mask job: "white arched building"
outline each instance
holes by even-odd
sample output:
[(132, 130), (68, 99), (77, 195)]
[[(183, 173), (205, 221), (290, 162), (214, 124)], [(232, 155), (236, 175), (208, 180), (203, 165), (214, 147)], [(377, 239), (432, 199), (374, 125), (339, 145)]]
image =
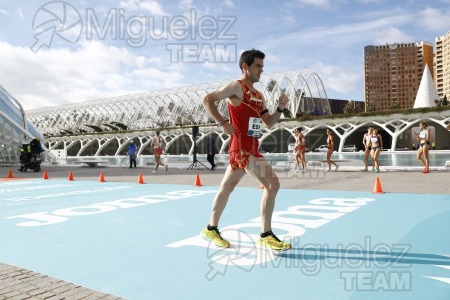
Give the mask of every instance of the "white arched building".
[[(208, 116), (201, 103), (202, 99), (207, 93), (219, 89), (231, 80), (225, 80), (208, 83), (137, 94), (114, 97), (85, 102), (31, 110), (27, 112), (29, 118), (47, 138), (47, 143), (51, 150), (62, 149), (70, 156), (100, 155), (104, 154), (113, 155), (119, 155), (124, 152), (127, 141), (132, 138), (136, 139), (140, 146), (140, 153), (145, 155), (145, 148), (149, 143), (150, 136), (149, 131), (161, 128), (167, 129), (165, 133), (169, 149), (172, 144), (177, 144), (177, 148), (186, 148), (176, 141), (183, 138), (194, 142), (189, 133), (191, 127), (214, 124), (213, 120)], [(323, 84), (319, 76), (307, 68), (302, 68), (299, 72), (289, 71), (282, 73), (277, 72), (270, 75), (263, 74), (262, 79), (254, 86), (264, 94), (269, 111), (275, 111), (280, 93), (285, 93), (290, 99), (288, 110), (293, 115), (310, 113), (315, 109), (324, 115), (331, 114), (331, 110)], [(224, 116), (228, 116), (227, 102), (223, 101), (219, 105), (219, 110)], [(222, 139), (224, 149), (227, 144), (226, 139)], [(185, 152), (185, 149), (178, 149), (173, 152)], [(181, 132), (179, 136), (174, 131)]]
[[(433, 130), (432, 137), (437, 139), (437, 149), (450, 149), (450, 134), (444, 122), (450, 120), (450, 110), (445, 111), (422, 114), (381, 116), (369, 117), (355, 117), (344, 119), (323, 118), (300, 123), (294, 120), (288, 120), (277, 123), (273, 128), (261, 130), (263, 134), (260, 140), (262, 150), (269, 152), (286, 153), (288, 144), (294, 142), (292, 129), (301, 125), (309, 147), (313, 149), (326, 142), (325, 128), (329, 128), (333, 131), (335, 138), (336, 150), (341, 151), (344, 145), (355, 144), (358, 148), (362, 148), (362, 137), (368, 126), (379, 128), (383, 136), (386, 150), (409, 149), (416, 142), (412, 136), (412, 130), (417, 130), (418, 124), (423, 121), (427, 122)], [(48, 138), (46, 144), (50, 150), (62, 150), (65, 156), (99, 156), (103, 155), (114, 156), (125, 155), (128, 142), (133, 139), (139, 150), (138, 155), (150, 155), (149, 147), (150, 139), (154, 131), (135, 131), (122, 134), (124, 135), (112, 134), (56, 137)], [(192, 154), (194, 149), (194, 140), (191, 127), (173, 127), (162, 130), (161, 134), (167, 143), (166, 152), (173, 154)], [(204, 153), (206, 138), (209, 133), (216, 135), (217, 145), (221, 153), (226, 153), (229, 140), (229, 136), (221, 132), (221, 128), (216, 125), (205, 125), (200, 127), (199, 134), (196, 140), (199, 155)]]
[[(46, 144), (50, 150), (59, 151), (64, 156), (120, 156), (125, 154), (128, 143), (132, 138), (137, 145), (140, 156), (151, 154), (148, 146), (155, 130), (159, 129), (167, 144), (166, 152), (173, 154), (192, 154), (194, 150), (194, 138), (192, 134), (192, 126), (199, 126), (200, 130), (196, 140), (198, 153), (204, 153), (205, 136), (209, 133), (216, 135), (217, 147), (223, 153), (227, 152), (229, 139), (206, 113), (201, 102), (206, 93), (219, 89), (230, 80), (215, 82), (131, 95), (115, 97), (54, 107), (37, 109), (28, 111), (28, 117), (46, 137)], [(333, 119), (330, 115), (330, 107), (324, 87), (318, 75), (305, 67), (297, 72), (291, 71), (263, 76), (260, 82), (255, 87), (262, 92), (267, 102), (269, 111), (273, 112), (277, 106), (277, 100), (282, 92), (286, 93), (290, 99), (288, 108), (293, 117), (300, 114), (310, 114), (313, 109), (318, 109), (323, 115), (319, 118), (300, 123), (291, 119), (282, 120), (271, 129), (263, 129), (260, 143), (263, 151), (280, 153), (287, 152), (287, 144), (294, 141), (291, 129), (302, 125), (310, 149), (325, 143), (325, 128), (331, 128), (336, 138), (335, 142), (340, 150), (347, 144), (354, 144), (361, 148), (362, 136), (369, 126), (380, 128), (385, 140), (385, 148), (392, 150), (399, 148), (410, 148), (414, 142), (411, 138), (411, 131), (423, 119), (434, 128), (435, 136), (439, 136), (443, 139), (438, 144), (439, 149), (450, 149), (448, 132), (445, 128), (444, 122), (450, 119), (450, 110), (437, 111), (425, 114), (399, 115), (364, 117), (354, 117), (346, 119)], [(226, 101), (222, 101), (218, 109), (224, 116), (228, 116)]]

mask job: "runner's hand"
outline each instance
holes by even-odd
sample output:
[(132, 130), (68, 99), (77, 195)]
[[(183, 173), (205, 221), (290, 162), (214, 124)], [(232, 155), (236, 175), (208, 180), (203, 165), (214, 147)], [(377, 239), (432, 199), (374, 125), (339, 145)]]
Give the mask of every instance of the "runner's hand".
[(278, 106), (281, 110), (285, 108), (285, 107), (289, 101), (289, 99), (286, 94), (282, 93), (279, 98), (279, 101)]
[(227, 122), (222, 126), (223, 130), (224, 133), (232, 135), (235, 134), (235, 129), (233, 125), (231, 123)]

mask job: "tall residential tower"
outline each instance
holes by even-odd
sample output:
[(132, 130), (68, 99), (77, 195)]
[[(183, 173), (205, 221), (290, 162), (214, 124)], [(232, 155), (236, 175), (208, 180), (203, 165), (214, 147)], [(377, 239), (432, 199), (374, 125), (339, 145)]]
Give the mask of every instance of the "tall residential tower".
[(365, 72), (365, 95), (366, 111), (368, 105), (374, 106), (376, 110), (388, 110), (391, 105), (396, 105), (400, 108), (412, 108), (414, 104), (415, 99), (426, 64), (433, 75), (433, 44), (425, 42), (414, 43), (388, 44), (380, 46), (368, 46), (364, 47)]
[(436, 86), (440, 99), (443, 99), (445, 95), (449, 101), (450, 99), (450, 31), (444, 35), (436, 38), (435, 41), (435, 56), (434, 75)]

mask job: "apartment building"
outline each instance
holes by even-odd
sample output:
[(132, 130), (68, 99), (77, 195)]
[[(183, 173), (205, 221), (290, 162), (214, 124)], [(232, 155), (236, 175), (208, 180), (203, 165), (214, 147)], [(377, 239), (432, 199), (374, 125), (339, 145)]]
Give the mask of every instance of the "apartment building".
[(434, 75), (436, 87), (440, 99), (443, 99), (445, 95), (449, 101), (450, 99), (450, 31), (445, 34), (439, 37), (435, 37), (435, 46), (434, 69)]
[(434, 75), (433, 60), (433, 44), (426, 42), (420, 42), (416, 43), (399, 43), (376, 46), (369, 45), (364, 47), (365, 95), (366, 111), (369, 105), (374, 106), (376, 110), (388, 110), (390, 106), (396, 103), (399, 108), (413, 108), (415, 99), (426, 64)]

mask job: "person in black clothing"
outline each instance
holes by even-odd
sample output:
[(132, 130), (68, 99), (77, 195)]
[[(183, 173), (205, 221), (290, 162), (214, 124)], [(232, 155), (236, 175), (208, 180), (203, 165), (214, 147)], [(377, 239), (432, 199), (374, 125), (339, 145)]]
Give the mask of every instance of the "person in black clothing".
[(215, 139), (212, 134), (208, 134), (207, 149), (207, 161), (211, 164), (211, 168), (210, 170), (214, 171), (217, 167), (214, 161), (215, 153), (216, 155)]
[(31, 154), (39, 154), (44, 151), (43, 150), (40, 141), (40, 139), (41, 138), (37, 137), (32, 140), (31, 141), (29, 145), (30, 145), (30, 150)]
[(25, 166), (29, 160), (30, 159), (29, 144), (22, 144), (19, 148), (20, 158), (19, 156), (20, 166), (19, 171), (23, 171), (27, 168)]

